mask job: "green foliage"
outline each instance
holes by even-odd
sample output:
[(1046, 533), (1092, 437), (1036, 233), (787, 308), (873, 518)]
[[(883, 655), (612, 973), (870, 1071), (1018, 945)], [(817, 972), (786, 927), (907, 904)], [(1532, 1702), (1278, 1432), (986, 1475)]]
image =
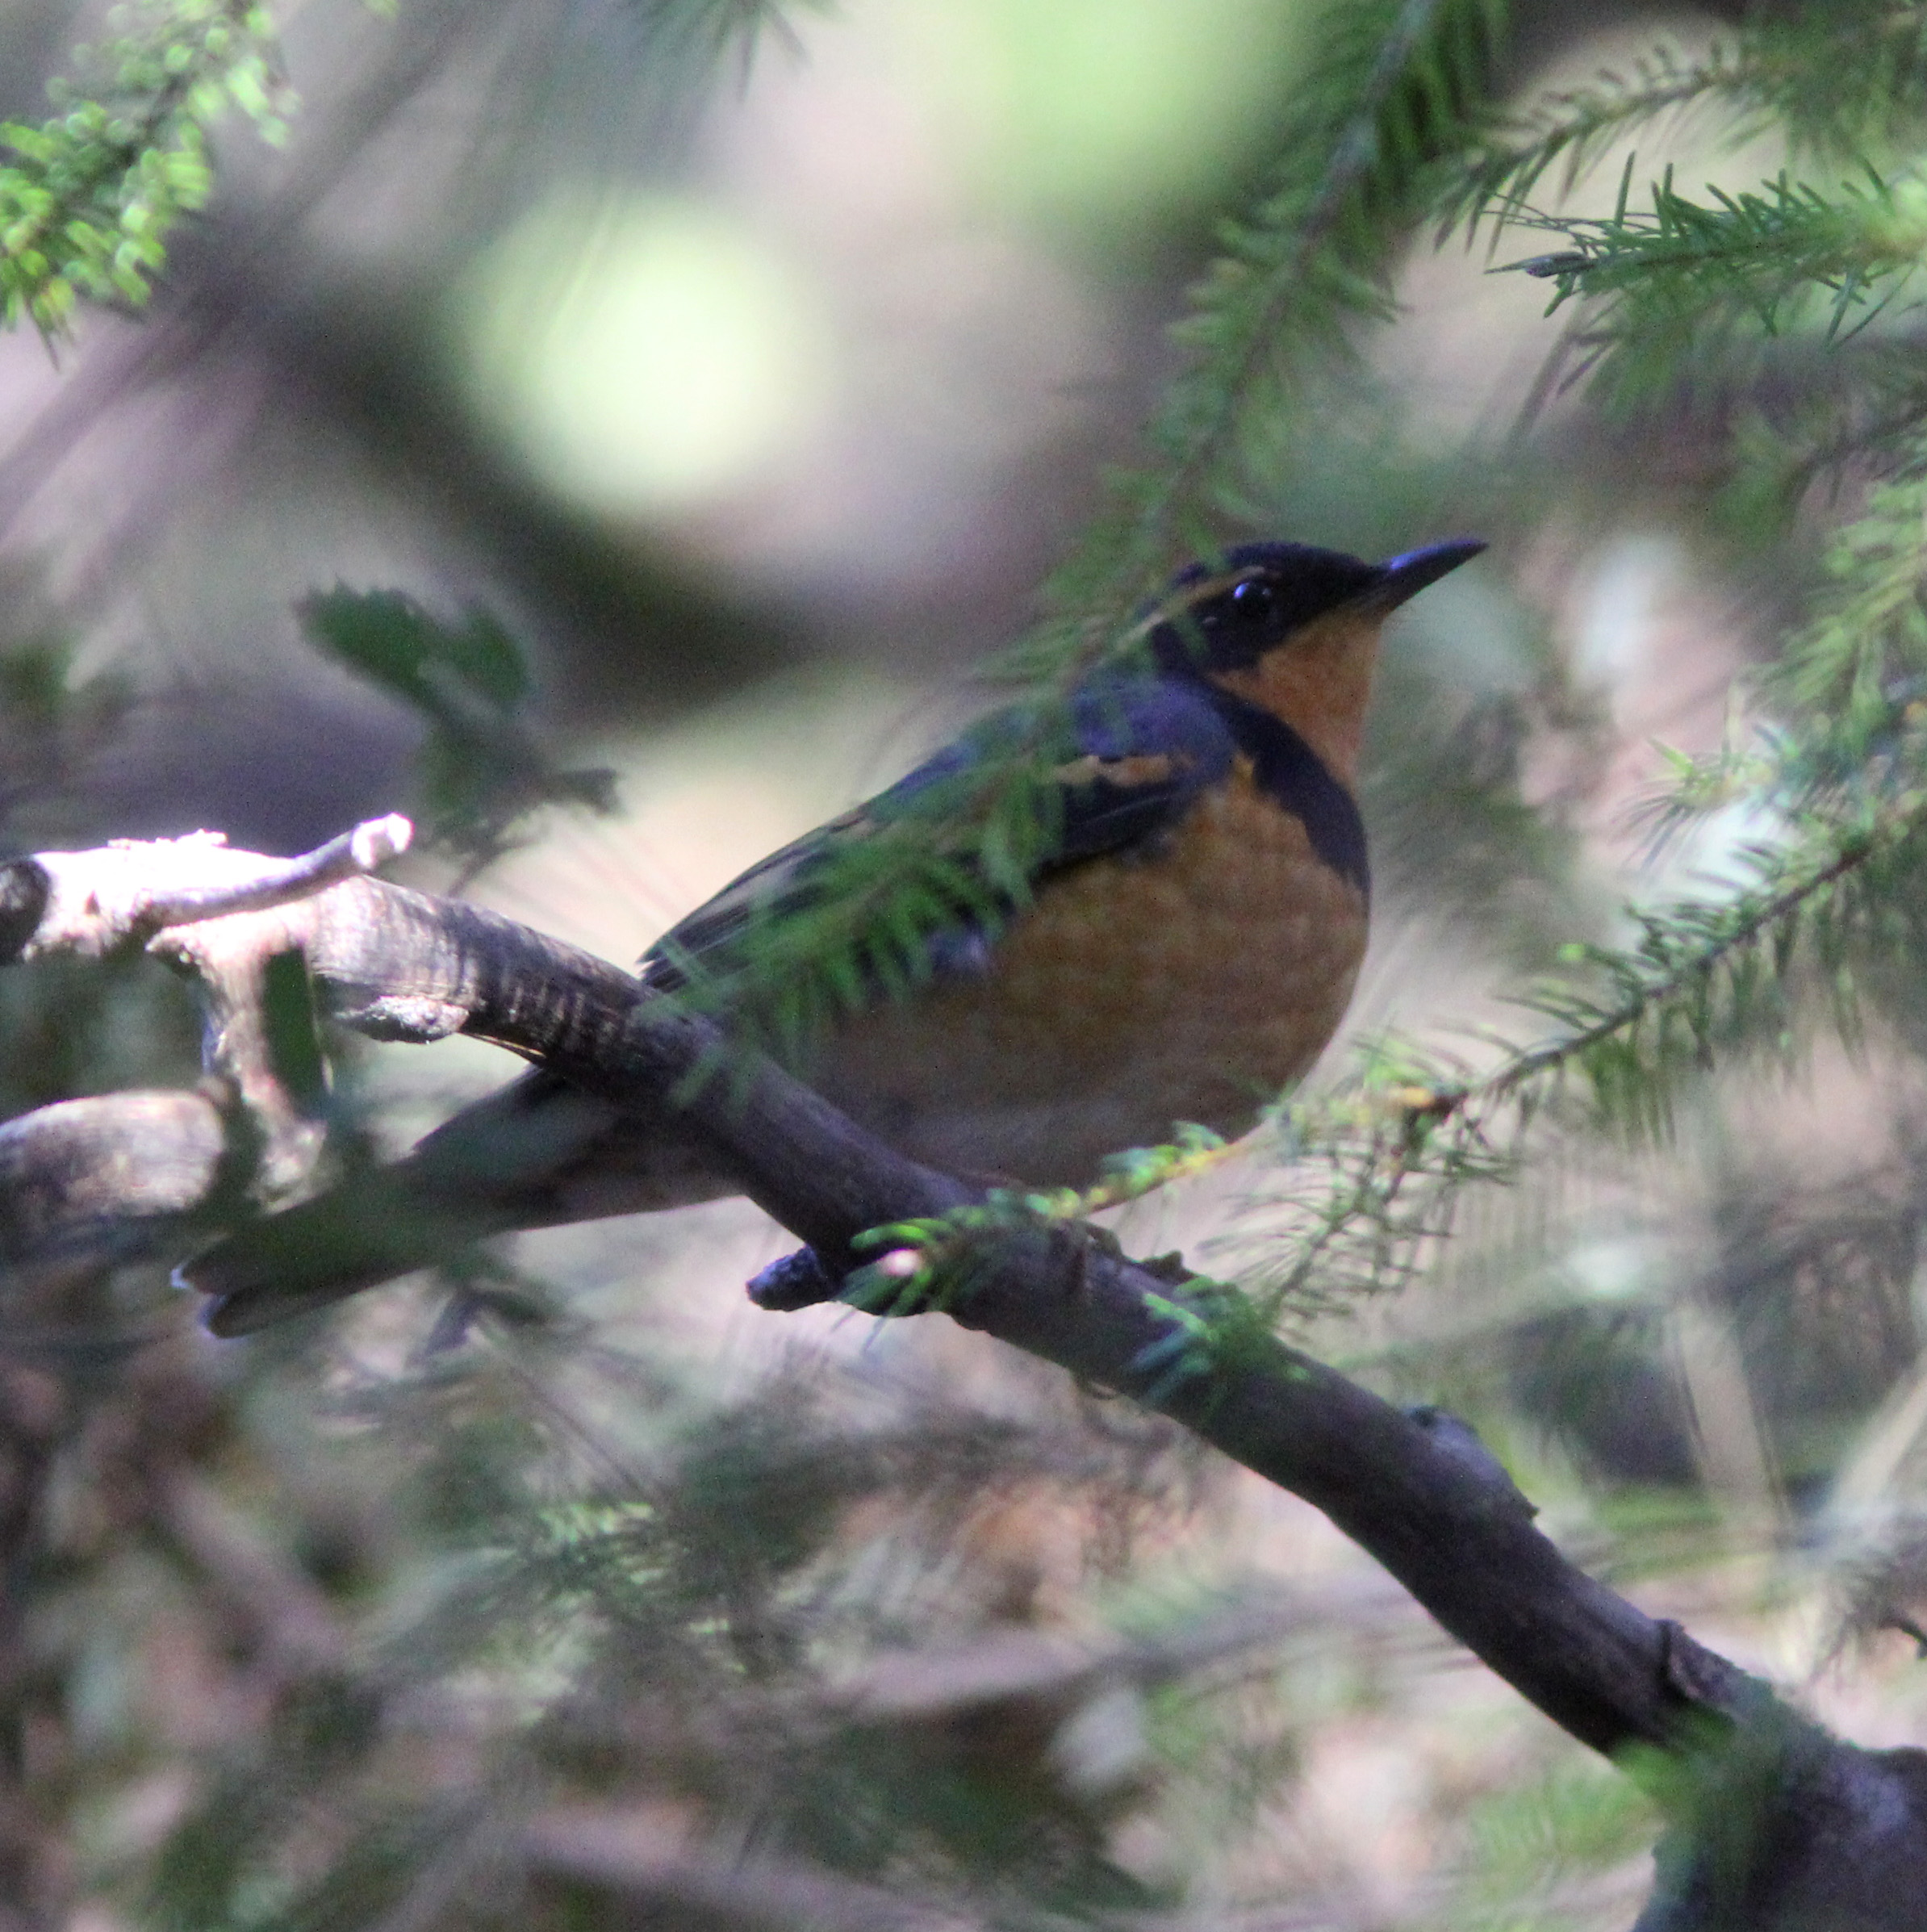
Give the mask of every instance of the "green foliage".
[(1489, 115), (1492, 63), (1503, 14), (1490, 0), (1375, 0), (1330, 6), (1315, 30), (1317, 63), (1298, 78), (1272, 184), (1245, 218), (1224, 225), (1220, 255), (1189, 292), (1187, 314), (1173, 331), (1187, 358), (1147, 429), (1149, 463), (1112, 479), (1113, 508), (1047, 588), (1059, 616), (1007, 656), (1005, 675), (1062, 680), (1116, 648), (1139, 604), (1175, 565), (1218, 546), (1226, 521), (1246, 521), (1245, 464), (1281, 430), (1310, 381), (1350, 355), (1359, 328), (1390, 313), (1389, 275), (1397, 253)]
[(214, 122), (236, 110), (267, 140), (281, 139), (293, 99), (279, 70), (276, 34), (269, 7), (253, 0), (148, 0), (127, 11), (131, 31), (79, 56), (84, 79), (56, 89), (60, 114), (36, 127), (14, 122), (0, 126), (0, 151), (14, 157), (0, 166), (0, 318), (10, 326), (27, 319), (50, 341), (65, 332), (82, 300), (142, 307), (165, 261), (167, 238), (179, 220), (205, 206), (213, 186), (207, 137)]
[(1601, 400), (1623, 406), (1658, 403), (1675, 389), (1680, 362), (1689, 356), (1711, 363), (1800, 330), (1826, 345), (1850, 339), (1886, 315), (1903, 320), (1927, 229), (1927, 182), (1888, 180), (1867, 165), (1860, 178), (1822, 186), (1782, 174), (1755, 191), (1732, 194), (1712, 187), (1703, 203), (1676, 191), (1671, 166), (1649, 189), (1649, 211), (1632, 205), (1632, 156), (1628, 157), (1614, 212), (1599, 218), (1536, 214), (1515, 206), (1505, 217), (1509, 228), (1558, 232), (1567, 245), (1561, 251), (1511, 265), (1555, 284), (1549, 314), (1582, 294), (1589, 305), (1574, 377), (1590, 377)]
[[(1553, 282), (1553, 308), (1579, 303), (1560, 353), (1564, 380), (1586, 379), (1598, 399), (1626, 409), (1704, 412), (1719, 399), (1733, 403), (1741, 432), (1768, 425), (1784, 444), (1782, 514), (1816, 470), (1905, 452), (1927, 406), (1912, 355), (1903, 348), (1927, 202), (1917, 169), (1917, 137), (1927, 115), (1920, 26), (1910, 11), (1855, 2), (1820, 15), (1806, 9), (1754, 17), (1696, 61), (1657, 48), (1629, 77), (1607, 73), (1590, 87), (1553, 95), (1491, 128), (1474, 161), (1440, 198), (1441, 232), (1488, 225), (1494, 248), (1512, 229), (1559, 237), (1564, 246), (1508, 265)], [(1610, 144), (1667, 115), (1718, 121), (1733, 140), (1770, 132), (1791, 144), (1794, 162), (1751, 192), (1682, 193), (1670, 165), (1641, 185), (1638, 154), (1628, 153), (1610, 214), (1538, 208), (1532, 198), (1549, 183), (1567, 201)], [(1767, 454), (1758, 440), (1745, 453), (1756, 488)], [(1851, 349), (1858, 359), (1825, 370), (1814, 358)]]
[[(1722, 398), (1745, 487), (1770, 474), (1781, 528), (1819, 470), (1850, 461), (1875, 480), (1829, 539), (1805, 617), (1733, 711), (1725, 748), (1708, 757), (1667, 754), (1668, 783), (1641, 813), (1657, 847), (1717, 813), (1754, 827), (1730, 888), (1632, 911), (1629, 944), (1573, 943), (1524, 1003), (1553, 1023), (1548, 1039), (1501, 1048), (1480, 1069), (1407, 1045), (1369, 1057), (1352, 1088), (1335, 1099), (1294, 1103), (1277, 1118), (1287, 1173), (1264, 1197), (1268, 1252), (1244, 1279), (1264, 1307), (1292, 1318), (1407, 1279), (1452, 1226), (1464, 1186), (1517, 1176), (1540, 1122), (1648, 1144), (1670, 1132), (1675, 1098), (1732, 1054), (1761, 1052), (1787, 1064), (1819, 1021), (1857, 1044), (1871, 984), (1900, 983), (1901, 962), (1918, 954), (1927, 774), (1922, 654), (1927, 652), (1926, 392), (1911, 369), (1922, 192), (1911, 160), (1880, 146), (1918, 133), (1927, 107), (1917, 22), (1881, 7), (1828, 13), (1829, 84), (1811, 86), (1819, 16), (1808, 11), (1748, 26), (1698, 61), (1658, 50), (1632, 73), (1544, 99), (1487, 128), (1434, 204), (1443, 228), (1557, 234), (1565, 248), (1515, 265), (1554, 282), (1554, 307), (1580, 306), (1562, 354), (1605, 403), (1695, 415), (1711, 383)], [(1780, 128), (1822, 171), (1783, 174), (1755, 193), (1687, 198), (1666, 169), (1637, 207), (1629, 157), (1607, 215), (1541, 212), (1530, 199), (1549, 179), (1571, 197), (1608, 145), (1632, 130), (1690, 109), (1723, 115), (1736, 136)], [(1778, 395), (1770, 408), (1743, 400), (1754, 378)]]
[(1772, 10), (1749, 18), (1737, 45), (1753, 102), (1801, 151), (1840, 158), (1854, 157), (1917, 143), (1927, 121), (1927, 25), (1912, 9), (1883, 5), (1880, 0), (1851, 0), (1820, 10)]
[[(215, 186), (210, 136), (224, 117), (237, 113), (266, 141), (281, 143), (299, 103), (282, 70), (274, 10), (266, 0), (121, 0), (113, 39), (76, 50), (76, 76), (53, 85), (56, 115), (38, 124), (0, 123), (0, 324), (31, 322), (51, 344), (70, 331), (81, 303), (143, 308), (166, 263), (169, 240), (181, 220), (206, 207)], [(784, 0), (632, 0), (669, 65), (688, 82), (734, 58), (745, 76), (761, 39), (788, 35)], [(389, 15), (395, 0), (366, 0), (372, 12)]]
[(894, 1314), (922, 1307), (951, 1306), (968, 1296), (971, 1276), (1001, 1238), (1018, 1231), (1070, 1227), (1105, 1210), (1127, 1203), (1175, 1181), (1208, 1171), (1230, 1152), (1222, 1137), (1197, 1123), (1180, 1123), (1174, 1142), (1161, 1147), (1124, 1149), (1106, 1160), (1106, 1179), (1089, 1189), (1030, 1191), (993, 1189), (983, 1203), (970, 1205), (942, 1216), (890, 1223), (866, 1233), (859, 1245), (888, 1251), (880, 1260), (851, 1276), (843, 1298), (875, 1313)]
[[(1285, 1177), (1264, 1195), (1269, 1252), (1244, 1274), (1246, 1285), (1273, 1318), (1298, 1319), (1405, 1283), (1451, 1228), (1466, 1184), (1511, 1181), (1521, 1171), (1543, 1116), (1570, 1133), (1604, 1132), (1634, 1145), (1666, 1139), (1677, 1094), (1730, 1054), (1762, 1049), (1786, 1063), (1800, 1047), (1805, 989), (1818, 989), (1838, 1030), (1858, 1038), (1862, 989), (1855, 960), (1918, 945), (1922, 935), (1901, 888), (1927, 858), (1927, 790), (1912, 786), (1896, 795), (1831, 811), (1808, 802), (1795, 820), (1799, 835), (1745, 853), (1748, 882), (1733, 893), (1633, 914), (1639, 937), (1629, 947), (1576, 943), (1564, 950), (1569, 974), (1536, 988), (1521, 1002), (1554, 1022), (1550, 1038), (1507, 1049), (1476, 1077), (1461, 1063), (1400, 1042), (1375, 1048), (1354, 1086), (1334, 1098), (1292, 1102), (1277, 1117)], [(1681, 789), (1689, 797), (1707, 786), (1705, 772), (1694, 766)], [(1908, 750), (1917, 758), (1927, 742), (1910, 730)]]
[(1570, 194), (1612, 142), (1662, 116), (1676, 115), (1683, 109), (1722, 105), (1743, 111), (1758, 105), (1749, 70), (1730, 48), (1716, 48), (1706, 60), (1687, 63), (1663, 45), (1636, 64), (1630, 77), (1607, 72), (1590, 87), (1540, 96), (1518, 114), (1490, 128), (1461, 172), (1445, 183), (1437, 207), (1443, 238), (1462, 224), (1473, 234), (1488, 216), (1502, 224), (1511, 211), (1524, 207), (1549, 175), (1561, 199)]
[[(1180, 1123), (1173, 1144), (1123, 1150), (1106, 1160), (1106, 1179), (1088, 1190), (1020, 1190), (993, 1188), (984, 1202), (955, 1209), (947, 1215), (889, 1223), (867, 1232), (858, 1241), (859, 1249), (885, 1251), (849, 1277), (841, 1298), (868, 1312), (885, 1315), (954, 1308), (968, 1301), (980, 1277), (1021, 1234), (1068, 1232), (1072, 1239), (1108, 1244), (1109, 1237), (1082, 1225), (1092, 1215), (1136, 1200), (1164, 1186), (1209, 1171), (1231, 1152), (1221, 1136), (1196, 1123)], [(1188, 1336), (1200, 1332), (1195, 1311), (1164, 1306), (1176, 1330)], [(1221, 1287), (1185, 1272), (1183, 1285), (1203, 1294)]]
[[(386, 1635), (289, 1686), (257, 1747), (211, 1753), (201, 1800), (173, 1827), (139, 1904), (139, 1923), (204, 1932), (342, 1932), (433, 1897), (464, 1925), (571, 1923), (533, 1905), (525, 1833), (553, 1808), (643, 1788), (716, 1824), (678, 1850), (684, 1869), (730, 1872), (746, 1839), (780, 1869), (840, 1874), (916, 1900), (948, 1890), (1000, 1901), (1000, 1922), (1028, 1927), (1144, 1896), (1106, 1857), (1089, 1805), (1051, 1779), (1043, 1746), (1014, 1725), (984, 1752), (966, 1688), (952, 1736), (943, 1706), (901, 1716), (851, 1697), (846, 1673), (878, 1646), (973, 1627), (945, 1555), (959, 1523), (1022, 1497), (1089, 1503), (1159, 1482), (1133, 1444), (1106, 1444), (1062, 1420), (1003, 1419), (919, 1390), (913, 1407), (873, 1377), (813, 1360), (733, 1403), (692, 1397), (653, 1361), (552, 1327), (509, 1330), (484, 1319), (463, 1343), (390, 1374), (349, 1370), (336, 1389), (331, 1460), (379, 1469), (384, 1510), (406, 1525), (416, 1563), (412, 1600), (390, 1601)], [(472, 1776), (420, 1758), (449, 1721), (463, 1729), (485, 1693), (489, 1755)], [(1037, 1756), (1035, 1775), (1003, 1783), (1000, 1760)]]
[(1633, 1780), (1589, 1765), (1558, 1771), (1487, 1799), (1475, 1807), (1469, 1820), (1464, 1875), (1448, 1926), (1487, 1932), (1552, 1932), (1573, 1923), (1574, 1892), (1610, 1868), (1643, 1857), (1657, 1821), (1653, 1807)]
[[(1389, 314), (1389, 266), (1490, 113), (1491, 64), (1503, 15), (1489, 0), (1379, 0), (1329, 8), (1315, 31), (1319, 62), (1301, 78), (1275, 184), (1245, 220), (1224, 230), (1224, 253), (1191, 293), (1190, 312), (1176, 332), (1193, 359), (1167, 392), (1149, 431), (1156, 467), (1119, 483), (1121, 535), (1114, 556), (1104, 559), (1118, 621), (1183, 551), (1210, 551), (1215, 516), (1237, 508), (1243, 441), (1261, 424), (1273, 436), (1309, 374), (1348, 352), (1356, 327)], [(1091, 600), (1075, 567), (1062, 584), (1085, 608)]]
[(1509, 1179), (1516, 1170), (1516, 1153), (1501, 1139), (1461, 1068), (1406, 1043), (1387, 1040), (1370, 1047), (1356, 1082), (1333, 1094), (1292, 1101), (1279, 1108), (1272, 1124), (1281, 1165), (1257, 1200), (1266, 1229), (1262, 1248), (1239, 1269), (1239, 1279), (1268, 1323), (1294, 1324), (1406, 1285), (1427, 1255), (1429, 1244), (1449, 1230), (1459, 1191), (1467, 1181)]
[(606, 814), (617, 809), (613, 775), (602, 768), (561, 769), (548, 759), (522, 715), (534, 692), (527, 663), (514, 638), (490, 613), (471, 608), (456, 624), (441, 622), (402, 592), (358, 593), (339, 588), (306, 599), (299, 613), (309, 638), (328, 655), (413, 710), (428, 727), (420, 758), (422, 804), (429, 843), (458, 858), (464, 882), (519, 842), (518, 827), (534, 810), (558, 803)]
[(1832, 768), (1846, 774), (1887, 749), (1894, 730), (1913, 721), (1908, 708), (1927, 671), (1927, 612), (1921, 608), (1921, 585), (1927, 571), (1927, 444), (1917, 444), (1896, 475), (1871, 490), (1858, 516), (1833, 533), (1825, 558), (1823, 580), (1804, 626), (1789, 640), (1774, 684), (1810, 730), (1829, 734)]
[[(1294, 1323), (1403, 1285), (1432, 1259), (1454, 1224), (1467, 1186), (1514, 1181), (1545, 1145), (1602, 1134), (1634, 1148), (1667, 1140), (1677, 1098), (1729, 1059), (1745, 1055), (1792, 1066), (1818, 1020), (1857, 1046), (1872, 984), (1909, 984), (1900, 968), (1927, 940), (1918, 882), (1927, 857), (1927, 715), (1909, 679), (1882, 684), (1892, 634), (1908, 641), (1921, 621), (1917, 586), (1922, 525), (1912, 491), (1879, 491), (1866, 521), (1844, 531), (1832, 551), (1828, 592), (1768, 688), (1816, 698), (1845, 688), (1854, 701), (1808, 713), (1804, 730), (1779, 729), (1704, 759), (1671, 757), (1672, 783), (1647, 813), (1656, 839), (1667, 838), (1712, 811), (1744, 811), (1768, 834), (1735, 855), (1739, 882), (1724, 893), (1630, 910), (1631, 943), (1572, 943), (1561, 950), (1561, 972), (1526, 992), (1519, 1002), (1553, 1023), (1549, 1036), (1529, 1043), (1504, 1043), (1480, 1069), (1408, 1040), (1377, 1043), (1348, 1086), (1283, 1106), (1273, 1119), (1278, 1169), (1252, 1204), (1263, 1244), (1239, 1278), (1268, 1319)], [(1903, 534), (1914, 558), (1910, 573), (1896, 562)]]

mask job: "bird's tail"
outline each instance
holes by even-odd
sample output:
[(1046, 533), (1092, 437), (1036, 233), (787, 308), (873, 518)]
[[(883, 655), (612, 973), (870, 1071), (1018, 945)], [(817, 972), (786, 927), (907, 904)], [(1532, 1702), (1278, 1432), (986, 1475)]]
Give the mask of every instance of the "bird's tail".
[(441, 1263), (491, 1235), (692, 1203), (734, 1191), (735, 1184), (694, 1144), (657, 1123), (630, 1119), (558, 1081), (537, 1072), (457, 1114), (399, 1162), (355, 1176), (308, 1201), (236, 1231), (178, 1271), (182, 1284), (211, 1298), (205, 1319), (215, 1334), (236, 1336), (317, 1309), (406, 1273)]

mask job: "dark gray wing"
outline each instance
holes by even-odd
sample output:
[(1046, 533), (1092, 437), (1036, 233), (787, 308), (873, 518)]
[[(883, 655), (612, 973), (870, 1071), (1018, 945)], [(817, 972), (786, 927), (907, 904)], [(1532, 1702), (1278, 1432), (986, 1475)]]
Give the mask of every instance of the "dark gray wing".
[[(1230, 726), (1202, 686), (1171, 678), (1107, 676), (1089, 680), (1076, 695), (1033, 782), (1048, 794), (1038, 799), (1039, 822), (1053, 828), (1048, 855), (1030, 869), (1030, 885), (1051, 872), (1157, 838), (1183, 818), (1198, 794), (1227, 774), (1236, 746)], [(729, 977), (743, 962), (746, 936), (760, 921), (821, 905), (834, 888), (838, 863), (857, 844), (909, 824), (928, 827), (930, 851), (950, 855), (970, 878), (978, 904), (1014, 903), (1015, 895), (994, 886), (964, 837), (949, 829), (971, 805), (977, 781), (998, 762), (1025, 755), (1026, 727), (1017, 714), (1005, 713), (983, 721), (879, 795), (760, 861), (661, 939), (642, 961), (646, 984), (671, 991), (699, 976)], [(931, 935), (930, 962), (938, 971), (967, 966), (981, 951), (972, 919), (960, 907), (955, 926)]]

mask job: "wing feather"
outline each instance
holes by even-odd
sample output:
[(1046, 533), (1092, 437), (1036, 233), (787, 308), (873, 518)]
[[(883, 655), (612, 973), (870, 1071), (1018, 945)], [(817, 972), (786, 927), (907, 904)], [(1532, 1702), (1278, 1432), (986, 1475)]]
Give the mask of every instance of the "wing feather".
[[(992, 864), (963, 837), (945, 841), (941, 828), (968, 800), (972, 780), (1001, 755), (1007, 759), (1021, 726), (1008, 713), (984, 721), (872, 799), (763, 859), (672, 929), (642, 960), (645, 982), (667, 992), (713, 975), (730, 977), (744, 963), (755, 929), (767, 919), (821, 905), (834, 888), (838, 864), (858, 844), (906, 821), (922, 821), (938, 834), (932, 849), (955, 865), (965, 898), (1012, 908), (1047, 875), (1156, 839), (1182, 819), (1199, 794), (1227, 773), (1236, 747), (1228, 725), (1202, 689), (1165, 678), (1110, 676), (1086, 684), (1068, 706), (1068, 755), (1036, 775), (1038, 818), (1053, 830), (1048, 852), (1019, 868), (1007, 851)], [(988, 956), (988, 939), (977, 922), (960, 913), (953, 919), (921, 920), (928, 966), (938, 976), (979, 970)]]

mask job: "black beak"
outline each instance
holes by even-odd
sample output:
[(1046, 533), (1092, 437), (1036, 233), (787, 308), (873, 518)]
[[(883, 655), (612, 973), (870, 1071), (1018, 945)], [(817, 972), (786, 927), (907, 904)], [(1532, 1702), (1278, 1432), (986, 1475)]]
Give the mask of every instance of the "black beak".
[(1378, 582), (1365, 593), (1362, 600), (1388, 613), (1481, 553), (1488, 546), (1482, 540), (1453, 540), (1423, 548), (1391, 558), (1382, 567)]

